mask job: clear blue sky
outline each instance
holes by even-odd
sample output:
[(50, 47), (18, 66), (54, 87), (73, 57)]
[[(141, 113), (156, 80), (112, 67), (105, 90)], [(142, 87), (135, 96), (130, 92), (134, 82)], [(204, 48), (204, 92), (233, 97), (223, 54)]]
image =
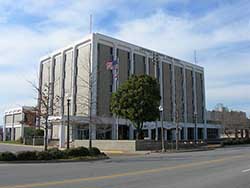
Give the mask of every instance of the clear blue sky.
[(6, 108), (27, 104), (28, 105), (35, 104), (35, 93), (26, 80), (36, 81), (39, 62), (39, 58), (47, 53), (64, 46), (83, 37), (88, 33), (89, 15), (93, 15), (93, 25), (94, 31), (106, 34), (153, 49), (161, 51), (169, 55), (193, 62), (193, 51), (197, 50), (197, 63), (205, 68), (206, 82), (207, 108), (211, 109), (218, 103), (223, 103), (231, 109), (247, 111), (250, 115), (250, 15), (250, 0), (195, 0), (169, 0), (142, 1), (138, 0), (74, 0), (0, 0), (0, 86), (1, 90), (0, 99), (0, 116)]

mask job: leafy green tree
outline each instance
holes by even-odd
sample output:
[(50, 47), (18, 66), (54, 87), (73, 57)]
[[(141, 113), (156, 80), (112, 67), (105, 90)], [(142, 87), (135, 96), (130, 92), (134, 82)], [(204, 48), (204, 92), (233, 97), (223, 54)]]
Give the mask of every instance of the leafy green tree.
[(157, 80), (147, 75), (143, 75), (137, 76), (133, 75), (133, 76), (121, 85), (116, 92), (112, 94), (111, 101), (111, 112), (116, 115), (123, 118), (129, 119), (137, 130), (136, 139), (140, 139), (143, 138), (142, 130), (143, 126), (143, 122), (158, 120), (159, 116), (160, 94), (160, 87)]

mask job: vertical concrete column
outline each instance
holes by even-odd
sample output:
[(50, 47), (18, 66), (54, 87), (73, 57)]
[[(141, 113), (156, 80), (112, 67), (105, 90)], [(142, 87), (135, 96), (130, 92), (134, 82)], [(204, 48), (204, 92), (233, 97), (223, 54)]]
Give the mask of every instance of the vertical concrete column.
[(132, 140), (134, 139), (134, 128), (132, 124), (130, 124), (129, 127), (129, 139)]
[(6, 129), (4, 124), (3, 129), (3, 141), (6, 141)]
[[(72, 80), (71, 97), (70, 105), (71, 111), (71, 115), (75, 115), (76, 113), (76, 100), (77, 84), (77, 63), (78, 51), (76, 46), (74, 46), (73, 51), (73, 57), (72, 68), (73, 73), (72, 77), (73, 76)], [(72, 135), (72, 131), (71, 129), (71, 133)]]
[(65, 109), (64, 108), (64, 104), (65, 92), (65, 88), (64, 84), (65, 80), (65, 59), (66, 61), (65, 51), (63, 51), (61, 57), (61, 65), (62, 63), (61, 70), (61, 105), (60, 103), (61, 107), (61, 111), (60, 109), (61, 117), (62, 118), (63, 118)]
[(160, 56), (159, 58), (159, 66), (160, 72), (159, 70), (160, 74), (159, 76), (160, 90), (161, 99), (160, 103), (163, 108), (163, 114), (162, 112), (163, 118), (162, 116), (164, 122), (164, 111), (167, 109), (164, 109), (163, 103), (164, 105), (163, 100), (163, 61), (162, 63)]
[[(42, 82), (43, 68), (43, 64), (41, 60), (40, 64), (39, 73), (39, 89), (41, 92), (42, 88)], [(38, 92), (38, 97), (37, 102), (39, 111), (41, 108), (41, 99), (40, 101), (41, 97), (42, 97), (40, 92)], [(36, 119), (36, 127), (40, 128), (40, 121), (41, 117), (39, 115)]]
[(207, 140), (207, 117), (206, 102), (206, 97), (205, 86), (205, 82), (204, 71), (202, 75), (203, 85), (203, 111), (204, 123), (203, 138), (205, 140)]
[(24, 138), (24, 126), (25, 125), (21, 124), (21, 137)]
[(187, 100), (186, 85), (186, 67), (187, 66), (183, 65), (183, 85), (184, 97), (183, 95), (184, 99), (184, 123), (186, 126), (187, 120)]
[(131, 75), (134, 74), (134, 51), (135, 50), (131, 49), (130, 54), (130, 73)]
[(59, 146), (60, 148), (64, 148), (65, 146), (65, 128), (63, 120), (64, 116), (64, 106), (65, 90), (64, 84), (65, 78), (65, 62), (66, 60), (65, 51), (63, 51), (61, 57), (61, 62), (62, 66), (61, 67), (61, 111), (60, 109), (61, 117), (61, 124), (59, 126)]
[(152, 137), (152, 133), (151, 135), (152, 131), (151, 128), (148, 128), (148, 137), (151, 141)]
[(146, 70), (146, 74), (149, 75), (149, 58), (148, 53), (146, 53), (145, 58)]
[(92, 87), (91, 93), (92, 93), (91, 97), (92, 102), (91, 107), (91, 113), (94, 117), (96, 115), (97, 111), (96, 103), (97, 95), (97, 86), (98, 64), (97, 56), (98, 52), (97, 42), (95, 34), (93, 32), (92, 37), (92, 42), (91, 47), (89, 71), (90, 73), (90, 80)]
[[(77, 84), (77, 67), (78, 51), (77, 46), (74, 46), (73, 48), (73, 52), (72, 69), (73, 69), (72, 72), (73, 72), (72, 77), (73, 75), (72, 82), (71, 94), (70, 107), (71, 113), (70, 115), (72, 116), (76, 115), (76, 100)], [(73, 125), (71, 121), (70, 123), (70, 139), (72, 142), (75, 138), (74, 135), (74, 131), (75, 131), (77, 127), (74, 127), (74, 123)]]
[(11, 134), (11, 140), (14, 141), (15, 139), (15, 133), (14, 135), (15, 130), (14, 125), (14, 114), (12, 114), (12, 121)]
[(4, 119), (3, 130), (3, 141), (6, 141), (6, 115), (4, 115)]
[[(157, 77), (157, 65), (154, 61), (154, 73), (156, 79)], [(152, 58), (153, 58), (153, 57), (152, 56)]]
[[(194, 96), (193, 94), (194, 98), (193, 97), (194, 105), (194, 111), (193, 117), (194, 117), (194, 115), (195, 114), (197, 114), (197, 98), (196, 87), (196, 72), (194, 66), (192, 71), (193, 73), (193, 92)], [(194, 127), (193, 129), (194, 133), (194, 138), (197, 138), (197, 131), (198, 133), (197, 129), (198, 131), (197, 127), (195, 131), (195, 126)], [(197, 119), (198, 119), (198, 115), (197, 115)], [(195, 118), (193, 118), (195, 120), (194, 121), (196, 120), (195, 119)], [(196, 124), (194, 123), (196, 122), (193, 123)]]
[(155, 127), (156, 131), (155, 132), (156, 136), (155, 137), (156, 140), (159, 140), (158, 125), (158, 122), (156, 120)]
[(207, 126), (205, 124), (205, 127), (203, 129), (203, 140), (207, 140)]
[(54, 54), (51, 58), (50, 67), (51, 67), (50, 69), (50, 73), (49, 88), (50, 86), (49, 90), (50, 94), (49, 92), (49, 115), (52, 115), (53, 113), (54, 101), (53, 103), (54, 97), (54, 76), (55, 70), (54, 72), (55, 64), (55, 58)]
[(112, 124), (112, 140), (117, 140), (118, 138), (118, 128), (119, 124), (117, 122), (116, 120), (116, 122)]
[(197, 113), (197, 100), (196, 85), (196, 72), (194, 67), (192, 71), (193, 73), (193, 90), (194, 96), (193, 94), (194, 98), (193, 100), (194, 102), (194, 112)]
[(172, 60), (172, 70), (171, 68), (172, 72), (172, 76), (171, 74), (172, 78), (172, 84), (171, 82), (172, 86), (172, 108), (173, 112), (172, 110), (173, 123), (177, 122), (176, 121), (176, 103), (175, 99), (176, 95), (175, 90), (175, 63), (173, 58)]
[(65, 146), (65, 129), (64, 122), (63, 122), (58, 126), (60, 126), (59, 129), (59, 146), (60, 148), (64, 148)]
[[(89, 81), (91, 84), (91, 88), (89, 92), (89, 96), (91, 103), (91, 105), (89, 109), (89, 113), (88, 116), (91, 117), (96, 116), (97, 114), (97, 86), (98, 68), (98, 42), (98, 38), (93, 32), (91, 38), (92, 42), (90, 52), (89, 72)], [(92, 131), (91, 132), (92, 139), (96, 139), (96, 124), (92, 123), (91, 128)]]

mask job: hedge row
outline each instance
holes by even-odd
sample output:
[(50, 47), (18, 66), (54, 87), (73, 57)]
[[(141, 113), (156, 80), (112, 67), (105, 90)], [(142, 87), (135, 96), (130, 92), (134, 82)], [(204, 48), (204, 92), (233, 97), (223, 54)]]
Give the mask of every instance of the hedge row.
[(90, 156), (97, 156), (102, 154), (99, 149), (94, 147), (91, 149), (90, 150), (84, 147), (80, 147), (76, 148), (71, 148), (63, 151), (56, 148), (53, 148), (46, 151), (23, 151), (15, 153), (9, 152), (4, 152), (0, 153), (0, 161), (21, 161), (40, 160), (47, 160), (66, 159), (70, 159), (79, 157)]
[(235, 145), (246, 144), (250, 144), (250, 139), (227, 139), (229, 140), (224, 140), (222, 143), (222, 145)]

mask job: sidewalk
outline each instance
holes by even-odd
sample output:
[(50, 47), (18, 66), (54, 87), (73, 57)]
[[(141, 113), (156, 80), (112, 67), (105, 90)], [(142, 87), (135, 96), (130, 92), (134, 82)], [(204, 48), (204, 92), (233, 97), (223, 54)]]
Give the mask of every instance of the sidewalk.
[(12, 145), (12, 143), (8, 143), (0, 142), (0, 145), (6, 145), (13, 146), (26, 147), (32, 147), (43, 148), (43, 146), (35, 146), (31, 145), (17, 144), (13, 143)]

